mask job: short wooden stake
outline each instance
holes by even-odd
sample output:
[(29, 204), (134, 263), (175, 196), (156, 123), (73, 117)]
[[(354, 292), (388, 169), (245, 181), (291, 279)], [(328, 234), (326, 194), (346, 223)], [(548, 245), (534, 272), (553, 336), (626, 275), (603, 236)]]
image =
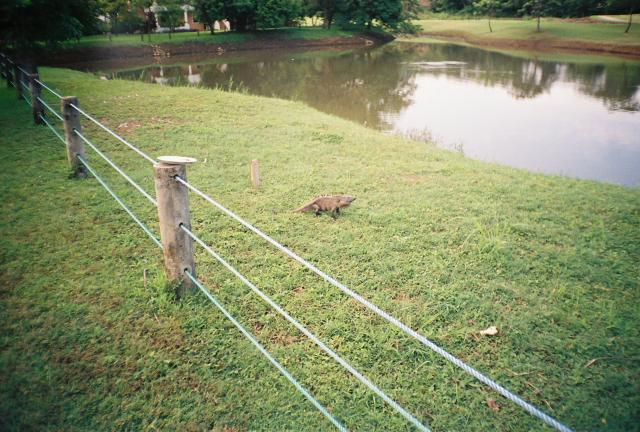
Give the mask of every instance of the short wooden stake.
[(21, 71), (17, 64), (13, 64), (13, 82), (17, 92), (17, 96), (20, 101), (23, 97), (23, 93), (22, 80), (23, 80)]
[(259, 188), (261, 183), (260, 174), (259, 164), (258, 160), (255, 159), (251, 161), (251, 163), (250, 176), (253, 187), (258, 188)]
[(155, 177), (155, 185), (161, 237), (163, 248), (165, 271), (170, 280), (181, 282), (177, 293), (180, 298), (193, 291), (194, 286), (190, 278), (185, 275), (185, 270), (195, 277), (195, 264), (193, 240), (180, 226), (191, 230), (191, 224), (188, 193), (188, 189), (176, 180), (176, 175), (186, 181), (186, 163), (196, 161), (178, 157), (160, 157), (160, 162), (154, 165)]
[(41, 92), (42, 86), (36, 81), (40, 79), (38, 74), (29, 74), (28, 77), (31, 94), (32, 111), (35, 124), (44, 124), (44, 123), (40, 116), (45, 114), (44, 107), (40, 101), (41, 96)]
[(82, 132), (82, 128), (80, 120), (80, 113), (70, 105), (72, 104), (79, 107), (78, 98), (74, 96), (62, 97), (61, 104), (61, 109), (64, 122), (65, 139), (66, 143), (68, 161), (74, 176), (83, 178), (87, 176), (86, 169), (83, 164), (79, 161), (78, 156), (85, 157), (84, 143), (78, 135), (74, 131)]

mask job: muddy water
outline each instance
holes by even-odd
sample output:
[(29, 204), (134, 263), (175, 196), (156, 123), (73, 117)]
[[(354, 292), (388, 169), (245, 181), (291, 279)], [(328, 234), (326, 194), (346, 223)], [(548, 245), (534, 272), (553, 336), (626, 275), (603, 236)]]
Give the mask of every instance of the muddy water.
[(251, 94), (271, 96), (302, 101), (320, 110), (381, 130), (410, 135), (420, 139), (433, 138), (443, 147), (462, 152), (470, 157), (535, 171), (617, 183), (630, 186), (640, 185), (640, 62), (616, 58), (557, 55), (532, 56), (524, 54), (508, 54), (449, 44), (415, 44), (397, 42), (368, 50), (295, 53), (272, 52), (256, 53), (237, 58), (221, 57), (169, 59), (176, 66), (166, 65), (134, 66), (108, 74), (122, 78), (141, 80), (166, 85), (195, 85), (245, 91)]

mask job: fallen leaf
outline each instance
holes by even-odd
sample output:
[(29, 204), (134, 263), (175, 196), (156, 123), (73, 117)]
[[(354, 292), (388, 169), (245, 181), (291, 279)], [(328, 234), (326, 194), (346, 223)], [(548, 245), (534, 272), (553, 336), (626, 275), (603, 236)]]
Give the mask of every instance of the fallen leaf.
[(488, 398), (487, 400), (487, 404), (490, 408), (492, 410), (495, 412), (499, 412), (501, 409), (501, 405), (498, 404), (494, 399)]
[(491, 326), (486, 329), (479, 332), (481, 335), (490, 336), (494, 336), (494, 335), (498, 334), (498, 330), (495, 326)]

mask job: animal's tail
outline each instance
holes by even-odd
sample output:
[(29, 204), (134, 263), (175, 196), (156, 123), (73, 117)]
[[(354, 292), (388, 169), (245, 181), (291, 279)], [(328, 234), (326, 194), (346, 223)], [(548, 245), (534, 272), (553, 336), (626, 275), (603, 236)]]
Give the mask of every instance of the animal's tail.
[(311, 209), (313, 202), (306, 204), (299, 208), (293, 211), (296, 212), (303, 212), (308, 211)]

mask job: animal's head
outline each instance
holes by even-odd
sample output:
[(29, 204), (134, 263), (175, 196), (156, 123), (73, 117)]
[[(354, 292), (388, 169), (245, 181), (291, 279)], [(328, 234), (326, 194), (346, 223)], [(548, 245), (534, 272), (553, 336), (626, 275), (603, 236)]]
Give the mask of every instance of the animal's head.
[(344, 196), (343, 195), (342, 200), (349, 204), (355, 200), (356, 198), (357, 197), (349, 196)]

